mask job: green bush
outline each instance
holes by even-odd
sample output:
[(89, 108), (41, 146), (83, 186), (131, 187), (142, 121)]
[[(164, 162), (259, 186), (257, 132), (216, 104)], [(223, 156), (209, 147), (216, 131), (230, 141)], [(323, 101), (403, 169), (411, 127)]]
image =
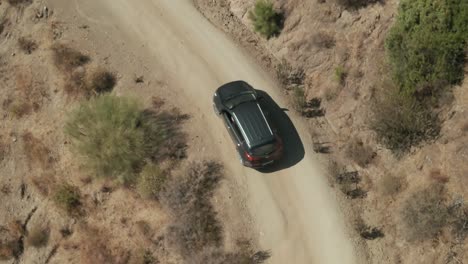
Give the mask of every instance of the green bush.
[(249, 17), (252, 21), (254, 26), (254, 30), (267, 38), (274, 36), (279, 34), (281, 30), (282, 17), (281, 13), (276, 12), (273, 7), (273, 4), (268, 0), (257, 0), (255, 4), (254, 9), (249, 13)]
[(80, 202), (81, 197), (80, 193), (77, 187), (67, 184), (63, 184), (57, 188), (53, 197), (54, 202), (61, 208), (67, 211), (70, 215), (78, 214), (78, 212), (77, 208), (81, 206), (81, 200)]
[(147, 153), (147, 149), (151, 143), (146, 141), (144, 131), (141, 127), (141, 116), (142, 108), (137, 101), (129, 98), (115, 96), (107, 94), (92, 99), (81, 104), (79, 108), (72, 112), (65, 126), (65, 131), (73, 140), (73, 146), (76, 151), (83, 159), (83, 164), (93, 170), (98, 177), (113, 177), (118, 179), (123, 183), (127, 183), (135, 179), (137, 170), (142, 166)]
[(416, 146), (426, 140), (432, 139), (436, 137), (440, 130), (440, 122), (437, 116), (425, 105), (421, 103), (413, 97), (408, 97), (402, 94), (389, 92), (380, 99), (374, 106), (373, 117), (371, 127), (377, 134), (379, 141), (393, 152), (397, 156), (402, 154), (409, 150), (412, 146)]
[(393, 70), (394, 77), (404, 94), (411, 95), (422, 89), (433, 89), (441, 84), (455, 84), (463, 80), (463, 73), (465, 50), (468, 37), (468, 6), (465, 1), (445, 0), (401, 0), (398, 17), (386, 40), (386, 47)]
[(157, 165), (149, 163), (145, 166), (140, 174), (137, 185), (137, 189), (139, 194), (144, 198), (149, 199), (153, 198), (157, 198), (161, 190), (166, 179), (165, 175), (161, 171)]
[(341, 65), (335, 68), (334, 76), (336, 81), (341, 85), (343, 85), (345, 82), (347, 76), (347, 72), (345, 68)]

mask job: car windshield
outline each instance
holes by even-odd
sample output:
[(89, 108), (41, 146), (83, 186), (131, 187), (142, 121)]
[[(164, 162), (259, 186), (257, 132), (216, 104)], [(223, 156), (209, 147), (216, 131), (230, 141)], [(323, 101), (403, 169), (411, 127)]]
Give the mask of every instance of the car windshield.
[(255, 148), (251, 151), (253, 155), (258, 156), (266, 155), (272, 153), (275, 149), (275, 143), (273, 142), (266, 144)]
[(247, 102), (256, 100), (255, 99), (255, 97), (253, 93), (249, 92), (247, 93), (242, 93), (228, 99), (225, 104), (230, 109), (232, 109), (241, 104)]

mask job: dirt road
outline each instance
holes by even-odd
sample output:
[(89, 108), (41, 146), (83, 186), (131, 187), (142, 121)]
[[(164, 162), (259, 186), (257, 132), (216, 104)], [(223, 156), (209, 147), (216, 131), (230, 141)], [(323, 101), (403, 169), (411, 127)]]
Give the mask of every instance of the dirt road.
[[(214, 90), (220, 85), (229, 81), (241, 79), (266, 92), (281, 106), (285, 106), (285, 102), (280, 93), (280, 89), (266, 72), (251, 58), (231, 40), (202, 17), (193, 6), (190, 0), (141, 0), (137, 1), (125, 0), (73, 0), (73, 7), (95, 27), (101, 26), (120, 33), (116, 40), (157, 62), (160, 68), (150, 69), (156, 71), (164, 71), (173, 95), (177, 97), (181, 108), (189, 109), (194, 117), (193, 125), (202, 132), (201, 143), (207, 147), (203, 151), (209, 152), (222, 159), (231, 177), (235, 177), (237, 182), (248, 191), (245, 195), (249, 210), (255, 222), (262, 248), (271, 250), (273, 255), (269, 262), (282, 264), (289, 263), (343, 264), (352, 263), (362, 263), (357, 260), (352, 243), (346, 234), (343, 215), (339, 211), (336, 201), (323, 173), (314, 158), (310, 140), (305, 124), (291, 112), (287, 112), (302, 139), (303, 150), (292, 150), (304, 153), (298, 163), (288, 168), (272, 173), (264, 174), (242, 167), (239, 163), (233, 146), (221, 122), (212, 112), (211, 99)], [(68, 7), (60, 1), (55, 1), (59, 6)]]

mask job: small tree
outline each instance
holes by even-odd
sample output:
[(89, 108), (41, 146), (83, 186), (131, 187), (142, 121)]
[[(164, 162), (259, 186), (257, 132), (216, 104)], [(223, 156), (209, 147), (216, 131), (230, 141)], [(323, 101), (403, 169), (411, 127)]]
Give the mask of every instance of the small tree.
[(404, 0), (400, 4), (398, 16), (394, 25), (390, 31), (386, 40), (386, 47), (393, 70), (394, 77), (405, 94), (411, 94), (420, 89), (430, 89), (437, 88), (441, 83), (450, 84), (457, 84), (464, 78), (463, 70), (465, 59), (466, 44), (468, 39), (468, 10), (464, 1), (405, 0)]
[(274, 36), (280, 33), (281, 29), (282, 17), (281, 13), (276, 12), (273, 7), (273, 4), (268, 0), (259, 0), (255, 3), (254, 10), (250, 11), (249, 16), (253, 23), (255, 31), (259, 33), (267, 38)]

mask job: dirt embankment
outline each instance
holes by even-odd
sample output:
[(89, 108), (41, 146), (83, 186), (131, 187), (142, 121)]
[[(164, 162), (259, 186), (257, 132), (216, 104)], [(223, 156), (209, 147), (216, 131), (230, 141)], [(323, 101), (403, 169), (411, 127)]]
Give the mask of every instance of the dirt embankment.
[[(284, 16), (284, 26), (279, 36), (267, 40), (254, 33), (248, 14), (256, 1), (236, 0), (195, 1), (196, 6), (210, 21), (255, 55), (271, 72), (277, 72), (280, 81), (293, 70), (304, 71), (303, 81), (293, 83), (289, 90), (292, 104), (305, 103), (296, 97), (306, 97), (311, 103), (318, 102), (323, 112), (309, 120), (316, 152), (326, 153), (324, 160), (330, 158), (335, 161), (330, 166), (331, 184), (350, 199), (344, 207), (351, 211), (347, 220), (356, 228), (363, 238), (362, 243), (368, 247), (369, 263), (463, 263), (468, 261), (464, 231), (459, 230), (451, 224), (439, 230), (435, 220), (424, 229), (437, 229), (442, 234), (434, 241), (411, 241), (408, 229), (408, 215), (420, 219), (416, 212), (425, 205), (423, 201), (433, 199), (427, 196), (419, 200), (418, 195), (441, 184), (448, 192), (434, 199), (440, 199), (456, 212), (467, 194), (463, 187), (466, 183), (466, 173), (468, 169), (463, 161), (466, 157), (467, 125), (466, 115), (468, 99), (466, 78), (462, 84), (453, 88), (453, 95), (443, 99), (443, 103), (435, 110), (439, 115), (442, 125), (440, 136), (437, 140), (412, 149), (403, 157), (397, 158), (377, 142), (375, 133), (370, 129), (369, 120), (373, 115), (373, 104), (386, 88), (386, 71), (384, 42), (388, 31), (393, 24), (397, 13), (398, 1), (380, 1), (356, 8), (347, 8), (339, 4), (354, 1), (274, 1), (276, 10), (280, 10)], [(291, 66), (283, 75), (282, 60)], [(466, 215), (462, 208), (459, 218), (466, 222)], [(297, 84), (303, 89), (302, 93), (293, 91)], [(408, 213), (408, 208), (413, 206), (415, 211)], [(449, 217), (443, 221), (452, 222)]]

